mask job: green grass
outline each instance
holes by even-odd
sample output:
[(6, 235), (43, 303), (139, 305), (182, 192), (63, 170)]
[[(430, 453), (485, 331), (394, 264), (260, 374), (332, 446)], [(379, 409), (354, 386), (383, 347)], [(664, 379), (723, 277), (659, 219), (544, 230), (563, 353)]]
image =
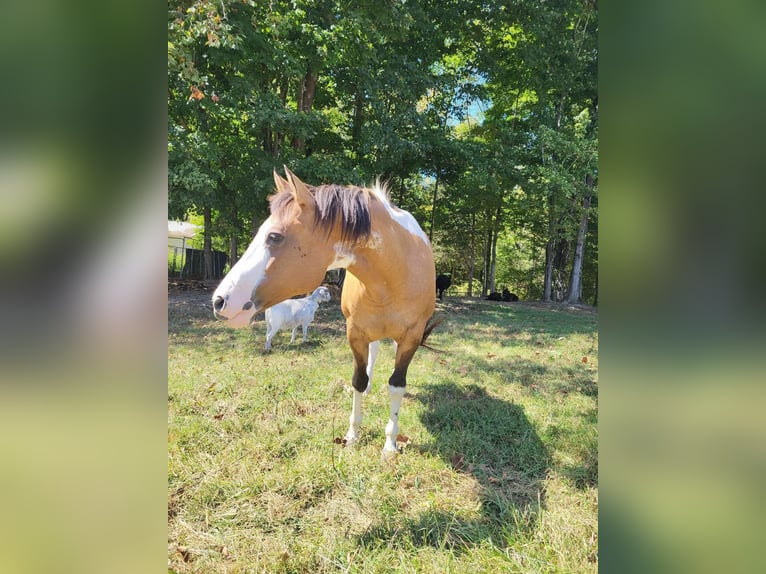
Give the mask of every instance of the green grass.
[(408, 386), (400, 415), (400, 433), (408, 439), (395, 461), (381, 460), (388, 411), (387, 378), (394, 364), (391, 344), (382, 343), (371, 390), (364, 403), (364, 419), (359, 445), (349, 450), (334, 441), (346, 433), (351, 402), (349, 382), (352, 368), (342, 317), (336, 301), (321, 306), (306, 345), (289, 344), (289, 331), (277, 334), (271, 354), (263, 353), (265, 325), (234, 332), (212, 320), (206, 294), (184, 300), (171, 295), (169, 310), (168, 479), (169, 569), (175, 572), (360, 572), (476, 573), (483, 572), (595, 572), (597, 568), (597, 315), (587, 310), (526, 304), (509, 304), (450, 298), (436, 310), (444, 320), (428, 341), (445, 353), (419, 350), (409, 369)]

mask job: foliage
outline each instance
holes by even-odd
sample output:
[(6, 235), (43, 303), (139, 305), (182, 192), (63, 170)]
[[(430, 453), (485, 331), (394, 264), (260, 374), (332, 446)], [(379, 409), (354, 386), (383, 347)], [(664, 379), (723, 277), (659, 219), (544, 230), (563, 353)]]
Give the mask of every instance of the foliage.
[[(519, 282), (524, 271), (533, 270), (524, 290), (528, 298), (543, 294), (537, 286), (552, 280), (544, 271), (549, 260), (563, 289), (572, 263), (571, 253), (586, 195), (593, 193), (592, 212), (597, 204), (597, 4), (588, 0), (527, 1), (501, 5), (468, 0), (441, 2), (355, 2), (291, 0), (171, 0), (168, 11), (169, 214), (180, 218), (191, 210), (212, 210), (211, 235), (225, 243), (233, 236), (243, 246), (267, 211), (266, 199), (273, 189), (271, 171), (287, 165), (309, 183), (370, 183), (379, 177), (388, 182), (394, 201), (414, 214), (433, 239), (439, 267), (452, 269), (460, 280), (468, 280), (471, 264), (486, 290), (503, 281)], [(597, 277), (597, 218), (590, 215), (582, 291), (594, 302)], [(525, 254), (514, 254), (505, 245), (522, 243)], [(586, 187), (586, 176), (596, 183)]]

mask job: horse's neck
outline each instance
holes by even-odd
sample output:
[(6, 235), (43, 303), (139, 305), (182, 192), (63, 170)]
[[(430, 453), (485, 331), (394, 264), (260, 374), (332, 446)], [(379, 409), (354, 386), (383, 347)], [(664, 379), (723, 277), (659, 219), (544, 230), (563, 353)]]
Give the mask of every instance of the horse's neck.
[(351, 250), (352, 261), (346, 268), (371, 291), (389, 290), (391, 286), (397, 284), (396, 278), (400, 276), (405, 265), (406, 251), (399, 235), (398, 223), (393, 221), (385, 207), (379, 202), (371, 202), (371, 213), (372, 229), (369, 237), (356, 243)]

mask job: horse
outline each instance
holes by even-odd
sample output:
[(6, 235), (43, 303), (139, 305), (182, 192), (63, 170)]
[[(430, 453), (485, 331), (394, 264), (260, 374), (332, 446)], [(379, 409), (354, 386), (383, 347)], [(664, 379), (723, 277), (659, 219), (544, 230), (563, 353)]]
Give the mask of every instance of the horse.
[(286, 179), (274, 171), (276, 191), (269, 199), (271, 212), (240, 260), (234, 265), (213, 293), (212, 301), (214, 316), (234, 328), (246, 327), (256, 314), (290, 297), (311, 291), (321, 282), (327, 270), (345, 268), (346, 272), (341, 298), (341, 308), (346, 320), (347, 338), (353, 357), (353, 402), (344, 444), (349, 447), (359, 441), (363, 396), (369, 392), (380, 339), (393, 339), (396, 351), (394, 368), (388, 387), (390, 406), (389, 419), (385, 428), (384, 457), (397, 453), (398, 422), (402, 399), (405, 393), (407, 370), (419, 346), (426, 346), (426, 340), (437, 323), (433, 321), (435, 268), (430, 242), (413, 215), (392, 205), (385, 187), (378, 182), (371, 188), (335, 185), (308, 186), (285, 167)]

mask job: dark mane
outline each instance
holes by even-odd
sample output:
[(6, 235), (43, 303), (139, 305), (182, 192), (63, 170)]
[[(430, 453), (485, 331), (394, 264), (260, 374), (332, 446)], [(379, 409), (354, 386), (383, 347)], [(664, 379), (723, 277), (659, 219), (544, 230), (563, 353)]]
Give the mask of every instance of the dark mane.
[[(370, 234), (371, 226), (369, 206), (370, 194), (364, 189), (353, 186), (346, 187), (334, 184), (308, 187), (316, 202), (316, 208), (314, 223), (323, 229), (329, 234), (336, 224), (340, 223), (341, 233), (341, 242), (346, 243), (353, 243), (362, 238), (367, 238)], [(271, 197), (271, 212), (279, 217), (286, 212), (287, 208), (293, 203), (294, 199), (290, 191), (283, 191)]]

